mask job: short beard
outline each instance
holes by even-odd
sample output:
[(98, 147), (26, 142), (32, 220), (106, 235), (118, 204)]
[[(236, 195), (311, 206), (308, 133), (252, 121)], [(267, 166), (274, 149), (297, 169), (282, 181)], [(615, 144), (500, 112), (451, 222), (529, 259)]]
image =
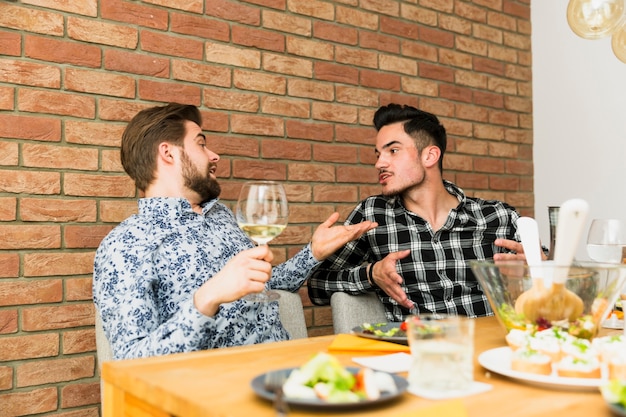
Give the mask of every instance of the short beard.
[(217, 180), (211, 178), (211, 174), (210, 171), (214, 164), (208, 164), (206, 172), (203, 176), (198, 169), (193, 164), (185, 151), (181, 152), (182, 169), (182, 173), (184, 180), (184, 185), (191, 190), (195, 192), (199, 195), (201, 200), (200, 204), (202, 204), (217, 198), (221, 192), (221, 188)]

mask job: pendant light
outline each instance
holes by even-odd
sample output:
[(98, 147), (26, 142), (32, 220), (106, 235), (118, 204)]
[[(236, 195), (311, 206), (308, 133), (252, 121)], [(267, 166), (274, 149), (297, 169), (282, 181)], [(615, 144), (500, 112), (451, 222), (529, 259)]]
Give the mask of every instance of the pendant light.
[(609, 36), (622, 22), (626, 0), (570, 0), (567, 9), (567, 19), (571, 29), (577, 35), (585, 39), (598, 39)]

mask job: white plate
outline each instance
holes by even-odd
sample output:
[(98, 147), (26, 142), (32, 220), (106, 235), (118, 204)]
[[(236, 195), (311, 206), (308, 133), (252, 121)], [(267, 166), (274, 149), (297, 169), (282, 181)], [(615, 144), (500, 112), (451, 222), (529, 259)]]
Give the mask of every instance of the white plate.
[[(371, 333), (367, 333), (363, 326), (357, 326), (352, 329), (352, 333), (358, 336), (366, 338), (408, 345), (408, 340), (406, 335), (403, 331), (401, 336), (379, 336)], [(382, 331), (385, 332), (395, 328), (399, 328), (401, 324), (400, 322), (390, 322), (388, 323), (372, 323), (373, 326)]]
[(549, 388), (572, 390), (599, 390), (599, 388), (605, 381), (601, 379), (591, 378), (577, 378), (561, 377), (555, 374), (551, 375), (541, 375), (516, 371), (511, 369), (511, 360), (512, 352), (509, 347), (502, 347), (485, 351), (479, 355), (478, 361), (483, 367), (492, 372), (512, 378), (532, 385), (536, 385)]
[[(297, 399), (285, 397), (285, 401), (290, 405), (308, 408), (320, 408), (324, 409), (333, 408), (346, 409), (355, 408), (377, 404), (384, 403), (399, 397), (408, 389), (408, 381), (398, 375), (390, 374), (396, 385), (397, 391), (394, 393), (382, 392), (379, 398), (375, 400), (369, 400), (365, 399), (359, 402), (343, 403), (332, 403), (326, 402), (320, 399)], [(258, 396), (267, 400), (273, 401), (275, 394), (265, 389), (265, 374), (260, 374), (251, 381), (251, 387)], [(282, 372), (289, 374), (292, 370), (298, 368), (285, 368), (274, 372)], [(359, 369), (352, 367), (345, 368), (351, 373), (356, 374)]]

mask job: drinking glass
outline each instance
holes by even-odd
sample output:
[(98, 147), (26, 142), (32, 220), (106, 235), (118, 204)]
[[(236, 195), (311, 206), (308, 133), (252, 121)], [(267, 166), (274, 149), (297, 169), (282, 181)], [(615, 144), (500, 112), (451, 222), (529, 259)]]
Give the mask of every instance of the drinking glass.
[(621, 221), (616, 219), (593, 219), (587, 237), (587, 252), (590, 258), (596, 262), (609, 263), (622, 263), (622, 249), (626, 243), (624, 236), (624, 227)]
[[(265, 245), (279, 234), (286, 228), (288, 221), (288, 202), (284, 188), (280, 183), (273, 181), (251, 181), (245, 183), (241, 189), (235, 212), (235, 216), (239, 226), (251, 239), (259, 245)], [(266, 289), (260, 293), (248, 294), (243, 298), (248, 301), (265, 302), (280, 298), (278, 293)]]
[(427, 314), (418, 316), (411, 316), (407, 318), (407, 336), (412, 358), (412, 362), (408, 379), (412, 392), (445, 393), (467, 390), (473, 382), (474, 320), (466, 317), (441, 314)]

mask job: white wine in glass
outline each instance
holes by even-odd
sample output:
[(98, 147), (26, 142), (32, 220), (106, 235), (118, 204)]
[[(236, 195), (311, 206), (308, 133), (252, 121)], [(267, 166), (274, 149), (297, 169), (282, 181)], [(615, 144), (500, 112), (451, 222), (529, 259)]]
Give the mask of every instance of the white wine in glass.
[(587, 252), (590, 258), (596, 262), (609, 263), (622, 263), (622, 248), (626, 245), (626, 241), (624, 235), (624, 227), (620, 220), (614, 219), (594, 219), (591, 224), (587, 238)]
[[(281, 233), (286, 227), (288, 223), (288, 202), (284, 188), (280, 183), (273, 181), (251, 181), (245, 183), (241, 189), (235, 212), (236, 219), (241, 229), (254, 241), (259, 245), (265, 245)], [(245, 300), (257, 302), (266, 302), (279, 298), (279, 294), (265, 289), (262, 293), (250, 294), (244, 297)]]

